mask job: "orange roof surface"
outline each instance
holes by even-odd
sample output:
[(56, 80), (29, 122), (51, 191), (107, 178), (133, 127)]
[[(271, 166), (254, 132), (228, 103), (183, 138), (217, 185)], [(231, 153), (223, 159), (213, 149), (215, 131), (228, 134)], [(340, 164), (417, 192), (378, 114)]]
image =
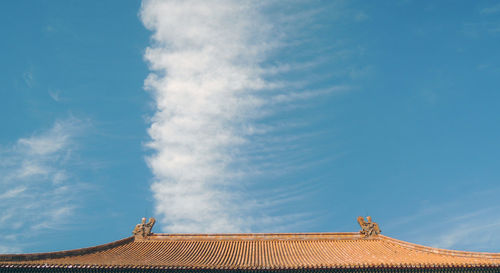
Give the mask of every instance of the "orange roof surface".
[(16, 254), (0, 255), (0, 268), (14, 267), (113, 268), (156, 268), (179, 269), (294, 269), (336, 268), (422, 268), (477, 267), (500, 268), (500, 254), (444, 250), (412, 244), (381, 235), (366, 236), (361, 233), (308, 233), (256, 234), (150, 234), (144, 237), (136, 236), (111, 243), (94, 247), (67, 251), (33, 254)]

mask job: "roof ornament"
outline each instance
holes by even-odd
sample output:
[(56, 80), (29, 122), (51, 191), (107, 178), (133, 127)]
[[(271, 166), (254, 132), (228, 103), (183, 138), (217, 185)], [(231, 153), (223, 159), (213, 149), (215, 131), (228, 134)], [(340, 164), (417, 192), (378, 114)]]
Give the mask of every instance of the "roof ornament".
[(360, 233), (366, 237), (370, 237), (381, 233), (381, 231), (378, 224), (374, 222), (372, 222), (371, 216), (367, 216), (365, 222), (365, 220), (362, 216), (358, 216), (357, 220), (362, 229)]
[(144, 238), (151, 234), (152, 227), (153, 227), (156, 221), (155, 218), (150, 218), (148, 222), (146, 224), (146, 218), (142, 218), (141, 224), (137, 224), (134, 229), (132, 233), (136, 236), (134, 237)]

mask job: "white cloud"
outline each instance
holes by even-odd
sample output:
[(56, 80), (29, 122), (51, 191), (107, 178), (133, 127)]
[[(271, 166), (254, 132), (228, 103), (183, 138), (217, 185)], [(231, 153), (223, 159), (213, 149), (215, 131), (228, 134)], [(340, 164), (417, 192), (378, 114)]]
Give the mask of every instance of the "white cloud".
[(8, 189), (5, 193), (1, 194), (0, 195), (0, 200), (5, 199), (15, 198), (17, 197), (27, 189), (25, 186), (20, 186), (10, 189)]
[(19, 239), (36, 235), (48, 229), (58, 229), (67, 221), (76, 207), (77, 194), (81, 193), (79, 184), (67, 180), (71, 177), (68, 170), (72, 159), (71, 154), (77, 145), (75, 138), (81, 131), (84, 125), (81, 121), (71, 118), (66, 120), (58, 121), (49, 129), (43, 132), (37, 133), (29, 137), (18, 139), (16, 143), (9, 147), (5, 147), (0, 150), (0, 205), (0, 224), (3, 228), (0, 238), (0, 252), (17, 251), (21, 249), (10, 247), (19, 243)]
[[(297, 24), (304, 24), (303, 20), (310, 21), (319, 10), (299, 11), (301, 18), (291, 22), (292, 15), (282, 11), (271, 19), (264, 15), (267, 8), (275, 9), (275, 2), (219, 0), (199, 1), (178, 1), (144, 0), (140, 14), (145, 26), (153, 32), (151, 46), (147, 48), (144, 56), (152, 72), (145, 81), (145, 88), (151, 92), (156, 106), (148, 132), (152, 140), (147, 145), (154, 153), (146, 158), (155, 178), (151, 187), (155, 200), (155, 209), (166, 232), (230, 232), (249, 231), (256, 222), (272, 223), (281, 219), (297, 219), (292, 215), (276, 217), (271, 220), (268, 215), (251, 212), (255, 208), (264, 211), (261, 204), (277, 203), (259, 199), (254, 200), (241, 190), (242, 179), (258, 173), (262, 163), (250, 162), (260, 156), (252, 153), (247, 147), (257, 136), (275, 132), (276, 124), (259, 124), (258, 120), (274, 114), (277, 110), (293, 109), (300, 106), (292, 104), (351, 89), (347, 84), (320, 89), (308, 88), (309, 78), (293, 77), (293, 82), (282, 80), (285, 73), (298, 74), (322, 63), (317, 61), (305, 60), (295, 64), (267, 62), (272, 54), (285, 47), (293, 47), (297, 41), (286, 40), (286, 31), (297, 31)], [(266, 151), (273, 148), (265, 147), (256, 153), (268, 157)], [(279, 140), (278, 146), (286, 150), (286, 141)], [(292, 38), (298, 40), (305, 38), (298, 35)]]
[(152, 187), (156, 201), (156, 209), (168, 231), (185, 232), (207, 232), (240, 231), (248, 229), (243, 218), (236, 216), (238, 208), (233, 201), (239, 197), (231, 189), (230, 181), (233, 175), (228, 167), (235, 159), (236, 148), (245, 142), (245, 133), (240, 130), (263, 103), (255, 94), (268, 84), (261, 76), (262, 69), (260, 64), (269, 48), (269, 27), (251, 2), (220, 1), (143, 1), (141, 17), (146, 27), (153, 31), (153, 45), (146, 50), (145, 57), (153, 71), (144, 84), (152, 92), (157, 108), (149, 130), (152, 141), (147, 145), (156, 151), (147, 159), (155, 177)]

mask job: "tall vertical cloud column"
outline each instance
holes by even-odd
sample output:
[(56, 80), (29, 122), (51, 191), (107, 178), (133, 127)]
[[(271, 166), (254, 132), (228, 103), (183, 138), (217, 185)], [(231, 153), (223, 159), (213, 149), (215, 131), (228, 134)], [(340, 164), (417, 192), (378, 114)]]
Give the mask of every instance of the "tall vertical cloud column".
[(239, 197), (234, 194), (234, 171), (231, 166), (237, 156), (237, 148), (246, 142), (244, 127), (262, 104), (256, 93), (267, 85), (261, 77), (259, 65), (265, 57), (268, 38), (266, 25), (253, 4), (236, 1), (169, 1), (147, 0), (142, 5), (141, 18), (145, 26), (153, 32), (151, 46), (146, 49), (145, 58), (149, 63), (151, 72), (144, 84), (154, 98), (156, 109), (148, 132), (152, 140), (147, 145), (155, 151), (147, 159), (155, 178), (151, 188), (154, 194), (156, 214), (160, 215), (165, 230), (173, 232), (227, 232), (244, 231), (249, 228), (238, 212), (240, 202), (234, 201)]

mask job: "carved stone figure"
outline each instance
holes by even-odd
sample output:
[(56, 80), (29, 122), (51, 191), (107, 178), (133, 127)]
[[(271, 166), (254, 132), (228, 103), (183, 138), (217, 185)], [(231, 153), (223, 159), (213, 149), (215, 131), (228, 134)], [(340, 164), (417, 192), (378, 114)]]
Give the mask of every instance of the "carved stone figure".
[(369, 216), (366, 217), (366, 222), (365, 219), (361, 216), (360, 215), (357, 219), (358, 222), (362, 229), (360, 232), (363, 235), (365, 235), (365, 237), (370, 237), (374, 235), (377, 235), (381, 233), (381, 231), (377, 223), (373, 222), (372, 221), (371, 217)]
[(155, 218), (150, 218), (148, 222), (146, 224), (146, 218), (142, 218), (141, 224), (137, 224), (133, 231), (133, 234), (137, 237), (144, 238), (149, 235), (151, 234), (151, 232), (152, 228), (155, 223)]

